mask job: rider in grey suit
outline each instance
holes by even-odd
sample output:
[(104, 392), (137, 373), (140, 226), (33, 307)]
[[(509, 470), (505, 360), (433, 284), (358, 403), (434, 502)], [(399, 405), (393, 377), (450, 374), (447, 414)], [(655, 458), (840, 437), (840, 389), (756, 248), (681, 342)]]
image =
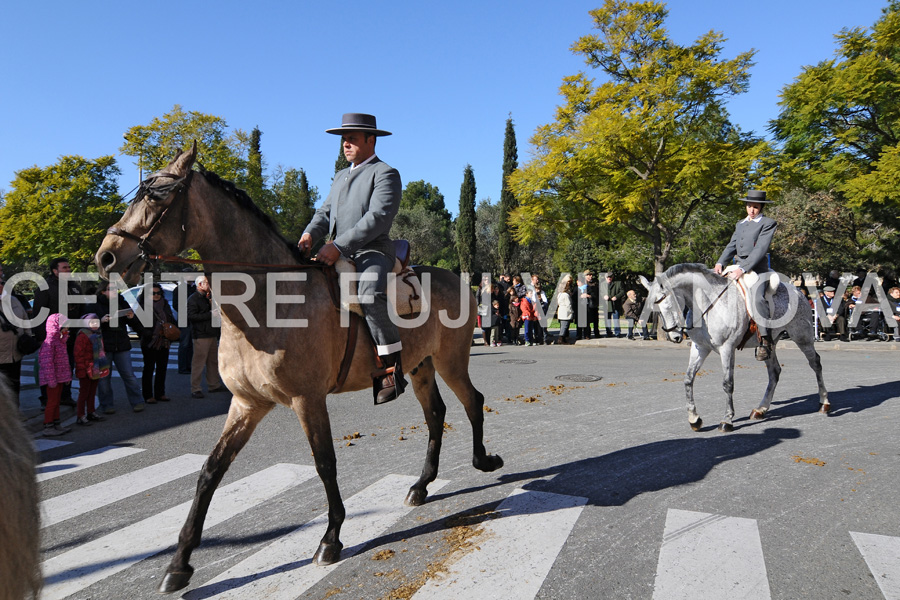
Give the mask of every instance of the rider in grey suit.
[(400, 362), (401, 343), (398, 328), (389, 317), (387, 305), (387, 277), (395, 263), (395, 250), (389, 234), (393, 220), (399, 208), (402, 190), (401, 180), (398, 171), (378, 159), (375, 153), (376, 137), (391, 134), (377, 128), (375, 116), (348, 112), (343, 115), (342, 127), (325, 131), (342, 136), (344, 154), (352, 166), (336, 174), (329, 195), (306, 228), (298, 244), (301, 250), (309, 251), (315, 241), (327, 236), (332, 239), (317, 253), (317, 260), (331, 265), (342, 255), (355, 262), (357, 271), (362, 276), (357, 287), (361, 305), (378, 353), (386, 369), (375, 377), (373, 384), (376, 404), (394, 400), (406, 386)]
[[(738, 279), (746, 272), (752, 271), (761, 274), (769, 271), (768, 256), (769, 248), (778, 223), (774, 220), (762, 215), (763, 205), (771, 202), (766, 199), (766, 191), (751, 190), (744, 199), (748, 216), (737, 224), (735, 231), (715, 266), (715, 271), (721, 274), (723, 266), (736, 257), (738, 269), (729, 273), (730, 278)], [(771, 337), (764, 324), (765, 318), (756, 323), (762, 342), (755, 357), (759, 360), (766, 360), (769, 356), (772, 342)], [(754, 291), (754, 306), (759, 316), (769, 317), (769, 310), (763, 292), (766, 285), (758, 285)]]

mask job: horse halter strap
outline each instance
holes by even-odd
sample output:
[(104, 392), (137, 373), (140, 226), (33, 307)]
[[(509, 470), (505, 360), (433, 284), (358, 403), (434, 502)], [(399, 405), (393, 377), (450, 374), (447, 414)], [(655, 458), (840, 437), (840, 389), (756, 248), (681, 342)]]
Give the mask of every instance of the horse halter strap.
[(150, 239), (156, 232), (176, 203), (181, 200), (182, 235), (181, 246), (185, 246), (187, 234), (186, 229), (187, 206), (187, 190), (191, 183), (194, 172), (192, 169), (186, 176), (175, 180), (169, 184), (153, 187), (148, 183), (160, 176), (153, 176), (142, 182), (135, 197), (136, 202), (138, 197), (143, 200), (149, 197), (158, 200), (164, 200), (174, 193), (174, 197), (172, 201), (159, 215), (145, 235), (139, 236), (114, 226), (107, 229), (107, 234), (117, 235), (137, 242), (141, 253), (139, 258), (152, 267), (154, 256), (158, 255), (150, 243)]

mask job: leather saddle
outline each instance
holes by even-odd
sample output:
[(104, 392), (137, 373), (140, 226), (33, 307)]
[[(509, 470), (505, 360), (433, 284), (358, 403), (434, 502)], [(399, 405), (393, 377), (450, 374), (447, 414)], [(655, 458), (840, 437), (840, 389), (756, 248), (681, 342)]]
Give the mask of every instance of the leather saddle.
[[(410, 243), (406, 240), (393, 240), (396, 258), (392, 272), (388, 279), (388, 295), (389, 301), (394, 307), (398, 316), (405, 316), (421, 312), (422, 304), (421, 284), (418, 276), (409, 265), (410, 255)], [(354, 262), (341, 257), (334, 265), (339, 278), (344, 274), (356, 274), (356, 267)], [(360, 303), (351, 302), (341, 294), (339, 288), (338, 293), (340, 308), (364, 317)], [(350, 277), (349, 290), (349, 297), (355, 297), (358, 292), (358, 282)]]

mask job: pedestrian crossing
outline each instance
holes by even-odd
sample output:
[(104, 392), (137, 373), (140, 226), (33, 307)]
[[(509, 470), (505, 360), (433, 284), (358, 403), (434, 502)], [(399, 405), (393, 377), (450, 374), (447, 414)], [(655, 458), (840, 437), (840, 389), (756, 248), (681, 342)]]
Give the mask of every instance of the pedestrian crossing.
[[(477, 540), (421, 583), (410, 597), (419, 600), (467, 598), (528, 599), (537, 597), (567, 544), (578, 529), (588, 498), (516, 488), (493, 508), (482, 510)], [(420, 525), (413, 509), (400, 501), (417, 477), (389, 473), (359, 492), (344, 499), (347, 515), (340, 537), (345, 545), (340, 562), (323, 568), (310, 562), (328, 521), (326, 512), (263, 546), (218, 574), (210, 568), (199, 571), (182, 597), (189, 600), (250, 598), (295, 599), (344, 567), (370, 543), (398, 524), (409, 529)], [(755, 519), (682, 510), (667, 509), (664, 529), (658, 532), (659, 550), (652, 595), (654, 600), (739, 598), (765, 600), (780, 596), (770, 586), (759, 529)], [(64, 599), (87, 589), (173, 547), (192, 503), (184, 502), (155, 514), (139, 518), (119, 529), (85, 537), (41, 564), (45, 580), (42, 599)], [(151, 451), (134, 447), (110, 446), (44, 463), (36, 469), (40, 482), (91, 469), (111, 472), (112, 477), (42, 501), (42, 528), (47, 528), (117, 502), (139, 501), (144, 493), (197, 474), (207, 457), (188, 453), (122, 473), (116, 462), (130, 456), (152, 457)], [(204, 524), (205, 530), (222, 524), (291, 490), (322, 495), (315, 467), (278, 463), (217, 489)], [(886, 600), (900, 600), (900, 538), (847, 531)], [(39, 451), (66, 446), (65, 442), (34, 440)], [(439, 478), (428, 487), (432, 495), (451, 481)]]
[[(34, 388), (38, 387), (37, 368), (37, 353), (24, 357), (22, 362), (20, 383), (23, 389)], [(140, 377), (144, 365), (142, 352), (139, 347), (133, 347), (131, 350), (132, 368), (136, 376)], [(178, 343), (176, 342), (170, 347), (167, 370), (178, 370)], [(118, 370), (114, 366), (111, 375), (114, 379), (120, 377)], [(74, 388), (78, 389), (78, 382), (77, 378), (73, 378), (72, 384)]]

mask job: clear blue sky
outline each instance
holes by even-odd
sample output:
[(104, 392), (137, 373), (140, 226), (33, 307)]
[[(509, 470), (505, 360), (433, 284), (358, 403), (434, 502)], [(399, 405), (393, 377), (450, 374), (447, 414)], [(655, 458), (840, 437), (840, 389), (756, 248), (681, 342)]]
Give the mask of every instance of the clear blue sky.
[[(449, 210), (456, 215), (464, 166), (473, 165), (480, 199), (499, 200), (504, 124), (509, 114), (515, 121), (520, 165), (531, 158), (530, 138), (537, 127), (553, 120), (561, 78), (587, 68), (568, 48), (580, 36), (594, 32), (588, 11), (601, 5), (601, 0), (410, 2), (335, 3), (300, 1), (71, 2), (52, 1), (6, 2), (0, 22), (0, 189), (9, 190), (15, 171), (34, 165), (47, 166), (68, 153), (91, 158), (115, 154), (122, 170), (121, 193), (129, 191), (139, 178), (133, 159), (117, 154), (125, 130), (168, 112), (175, 106), (223, 117), (231, 128), (262, 130), (262, 149), (269, 171), (277, 165), (304, 169), (324, 198), (330, 185), (339, 142), (323, 129), (338, 126), (342, 112), (370, 112), (377, 116), (379, 126), (395, 134), (378, 142), (378, 155), (400, 171), (404, 182), (422, 179), (439, 187)], [(776, 116), (779, 91), (806, 66), (834, 56), (834, 36), (842, 27), (872, 26), (886, 0), (758, 0), (750, 3), (715, 0), (671, 0), (667, 28), (676, 42), (686, 45), (711, 28), (725, 34), (727, 59), (752, 47), (758, 51), (748, 93), (730, 102), (731, 119), (743, 129), (764, 133), (767, 122)]]

